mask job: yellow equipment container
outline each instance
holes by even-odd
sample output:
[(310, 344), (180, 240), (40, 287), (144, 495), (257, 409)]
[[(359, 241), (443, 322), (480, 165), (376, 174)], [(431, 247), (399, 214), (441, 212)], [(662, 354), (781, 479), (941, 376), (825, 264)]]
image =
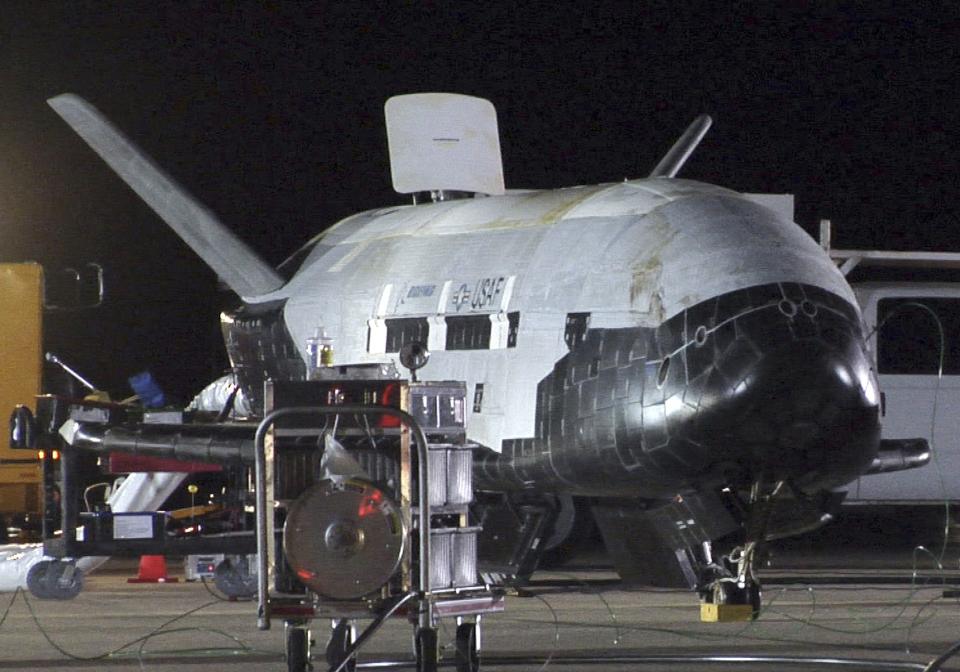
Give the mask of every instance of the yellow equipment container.
[[(17, 404), (33, 407), (35, 398), (41, 391), (42, 355), (43, 273), (41, 265), (33, 263), (0, 263), (0, 408), (5, 413), (10, 413)], [(39, 486), (41, 477), (39, 461), (34, 453), (10, 449), (8, 432), (4, 421), (0, 441), (0, 514), (40, 512)]]
[(752, 605), (730, 604), (720, 604), (701, 602), (701, 614), (700, 618), (701, 622), (740, 622), (753, 620), (754, 616), (754, 611)]

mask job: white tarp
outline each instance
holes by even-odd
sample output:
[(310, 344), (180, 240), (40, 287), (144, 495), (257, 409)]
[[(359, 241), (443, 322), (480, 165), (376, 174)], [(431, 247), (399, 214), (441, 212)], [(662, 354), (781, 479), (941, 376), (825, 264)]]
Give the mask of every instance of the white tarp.
[[(129, 475), (107, 500), (114, 513), (156, 510), (182, 482), (186, 473), (136, 473)], [(30, 568), (44, 558), (42, 544), (8, 544), (0, 546), (0, 592), (10, 592), (20, 588), (27, 589), (26, 578)], [(85, 573), (95, 570), (106, 561), (108, 557), (85, 557), (77, 560), (77, 566)]]

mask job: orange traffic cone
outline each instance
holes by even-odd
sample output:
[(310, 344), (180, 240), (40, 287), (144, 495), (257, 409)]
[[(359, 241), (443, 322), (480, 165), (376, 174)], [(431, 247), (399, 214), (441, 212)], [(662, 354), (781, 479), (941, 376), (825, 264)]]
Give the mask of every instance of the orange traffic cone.
[(155, 583), (178, 582), (177, 578), (168, 576), (165, 556), (161, 555), (142, 555), (139, 564), (138, 577), (128, 579), (128, 583)]

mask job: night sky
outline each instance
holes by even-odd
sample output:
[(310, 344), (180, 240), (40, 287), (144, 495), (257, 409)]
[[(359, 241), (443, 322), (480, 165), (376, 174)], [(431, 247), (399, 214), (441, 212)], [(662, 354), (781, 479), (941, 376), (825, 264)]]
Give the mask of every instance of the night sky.
[(44, 103), (46, 98), (69, 90), (87, 98), (271, 263), (278, 263), (314, 234), (352, 212), (405, 201), (391, 190), (381, 106), (391, 94), (445, 90), (489, 98), (498, 109), (507, 187), (546, 188), (644, 177), (696, 114), (709, 111), (716, 119), (712, 130), (681, 175), (744, 191), (796, 193), (797, 222), (815, 234), (820, 217), (834, 220), (834, 246), (960, 250), (957, 149), (960, 13), (955, 5), (872, 2), (835, 10), (810, 2), (727, 8), (724, 3), (367, 3), (57, 3), (4, 2), (0, 14), (0, 261), (40, 261), (50, 270), (97, 260), (106, 268), (107, 303), (95, 312), (50, 315), (47, 325), (51, 346), (101, 386), (123, 395), (126, 377), (148, 367), (175, 396), (185, 399), (226, 366), (216, 316), (236, 299), (217, 288), (215, 275), (129, 191)]

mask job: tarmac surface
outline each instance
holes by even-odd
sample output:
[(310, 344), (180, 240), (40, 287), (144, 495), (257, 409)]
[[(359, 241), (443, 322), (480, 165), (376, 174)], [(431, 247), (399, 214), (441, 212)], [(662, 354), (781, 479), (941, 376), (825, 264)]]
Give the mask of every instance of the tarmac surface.
[[(779, 571), (769, 575), (761, 617), (755, 622), (700, 623), (697, 597), (685, 591), (661, 590), (624, 591), (609, 571), (574, 569), (570, 572), (537, 574), (529, 596), (509, 596), (505, 613), (486, 617), (483, 623), (484, 670), (725, 670), (919, 669), (960, 639), (960, 600), (944, 596), (960, 578), (956, 570), (925, 570), (911, 582), (911, 572), (870, 570)], [(74, 601), (42, 601), (21, 593), (0, 596), (0, 670), (78, 669), (122, 671), (285, 670), (282, 623), (265, 632), (257, 630), (254, 603), (219, 600), (203, 583), (129, 584), (126, 579), (137, 574), (134, 560), (114, 560), (104, 569), (88, 577), (84, 590)], [(360, 663), (411, 659), (411, 627), (400, 619), (385, 626), (362, 652)], [(327, 622), (316, 621), (316, 669), (322, 669)], [(447, 661), (452, 657), (453, 622), (442, 621), (441, 634)], [(872, 662), (837, 666), (822, 659)], [(942, 669), (960, 670), (960, 659), (954, 659)], [(753, 656), (775, 657), (768, 663), (749, 662)], [(701, 656), (720, 657), (710, 664), (696, 661)], [(820, 659), (802, 664), (789, 657)], [(509, 665), (500, 663), (508, 658), (526, 659)]]
[[(562, 571), (538, 572), (528, 592), (507, 597), (505, 612), (484, 617), (482, 631), (483, 669), (538, 672), (544, 670), (650, 671), (703, 670), (920, 670), (960, 639), (960, 543), (944, 544), (944, 525), (927, 509), (912, 519), (899, 512), (893, 519), (850, 514), (837, 527), (776, 545), (760, 575), (764, 583), (762, 614), (753, 622), (701, 623), (697, 595), (681, 590), (626, 590), (595, 549), (579, 553)], [(257, 630), (255, 602), (225, 602), (210, 584), (182, 580), (182, 564), (169, 561), (170, 574), (181, 578), (176, 584), (131, 584), (126, 581), (137, 574), (137, 561), (116, 559), (88, 577), (82, 594), (67, 602), (39, 600), (27, 594), (0, 594), (0, 671), (59, 669), (168, 672), (233, 671), (285, 671), (283, 623), (276, 621), (270, 631)], [(373, 637), (360, 653), (360, 669), (398, 669), (373, 664), (386, 661), (412, 661), (412, 628), (406, 620), (394, 619)], [(323, 649), (329, 633), (329, 621), (314, 620), (314, 669), (326, 670)], [(444, 658), (452, 670), (454, 621), (444, 620), (439, 629)], [(941, 669), (960, 671), (960, 655), (947, 661)]]

